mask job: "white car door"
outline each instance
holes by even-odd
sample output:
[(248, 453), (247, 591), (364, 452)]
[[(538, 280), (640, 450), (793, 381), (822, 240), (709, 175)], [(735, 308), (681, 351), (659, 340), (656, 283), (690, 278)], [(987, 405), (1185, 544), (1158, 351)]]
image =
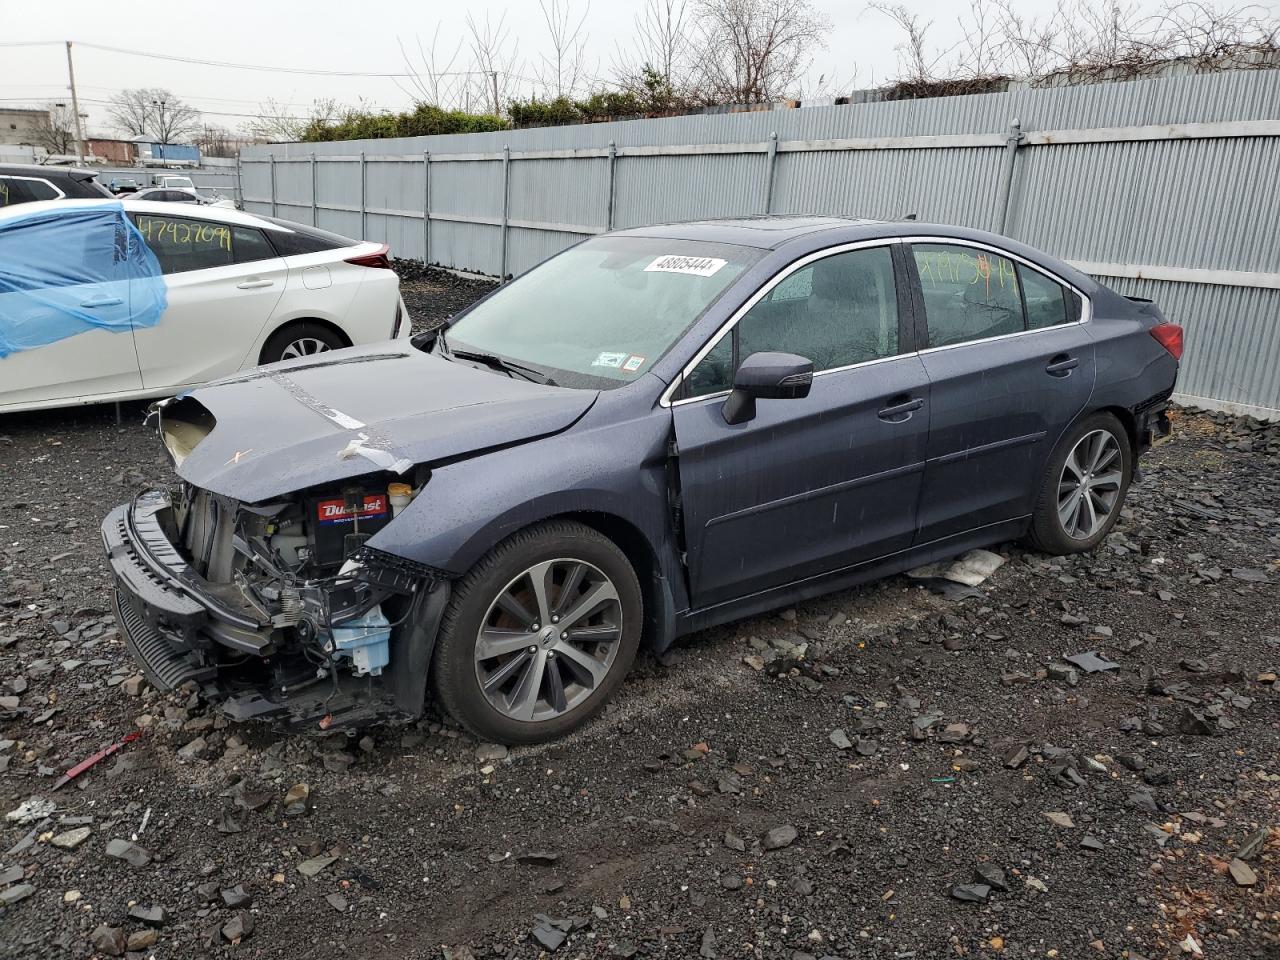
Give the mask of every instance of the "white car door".
[[(142, 383), (131, 330), (131, 281), (116, 260), (123, 227), (120, 220), (72, 209), (66, 214), (0, 229), (0, 409), (87, 397), (101, 397), (140, 390)], [(60, 257), (51, 260), (48, 251), (57, 249)]]
[(157, 326), (136, 331), (135, 338), (143, 382), (147, 389), (174, 389), (204, 382), (239, 370), (285, 289), (288, 269), (261, 231), (257, 228), (165, 214), (135, 212), (130, 215), (160, 262), (167, 286), (168, 308)]

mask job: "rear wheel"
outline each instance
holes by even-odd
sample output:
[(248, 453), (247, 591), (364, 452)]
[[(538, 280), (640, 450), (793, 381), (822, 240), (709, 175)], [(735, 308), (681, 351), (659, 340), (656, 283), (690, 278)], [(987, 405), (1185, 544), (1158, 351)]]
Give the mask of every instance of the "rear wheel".
[(552, 739), (578, 727), (599, 712), (624, 679), (635, 656), (642, 629), (642, 598), (635, 572), (619, 548), (599, 532), (576, 522), (554, 521), (524, 530), (500, 544), (458, 583), (441, 625), (432, 673), (439, 700), (453, 717), (479, 737), (507, 743), (527, 743)]
[(1028, 537), (1032, 545), (1045, 552), (1060, 555), (1091, 550), (1107, 536), (1118, 521), (1132, 475), (1133, 453), (1127, 433), (1116, 417), (1108, 413), (1098, 413), (1084, 419), (1068, 432), (1048, 464)]
[(343, 348), (349, 345), (341, 335), (321, 324), (308, 322), (290, 324), (278, 331), (270, 337), (263, 349), (260, 362), (264, 364), (284, 360), (302, 358), (329, 351)]

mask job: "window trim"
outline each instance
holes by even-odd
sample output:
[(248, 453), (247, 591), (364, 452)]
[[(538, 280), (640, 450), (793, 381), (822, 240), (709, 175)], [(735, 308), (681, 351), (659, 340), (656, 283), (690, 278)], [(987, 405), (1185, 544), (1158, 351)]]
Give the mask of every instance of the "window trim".
[[(856, 241), (824, 248), (801, 257), (776, 273), (736, 310), (712, 335), (685, 365), (660, 396), (659, 405), (666, 408), (728, 396), (731, 390), (678, 399), (672, 399), (696, 367), (719, 343), (723, 337), (732, 331), (746, 314), (779, 284), (799, 270), (816, 261), (846, 252), (877, 247), (888, 247), (892, 256), (894, 245), (903, 242), (899, 237), (882, 237), (866, 240)], [(916, 351), (910, 350), (897, 354), (815, 372), (814, 377), (845, 371), (857, 367), (886, 362), (913, 355)], [(899, 271), (899, 265), (895, 256), (893, 263), (896, 278)], [(901, 312), (902, 305), (899, 299), (898, 303), (900, 331), (902, 324)], [(895, 279), (895, 298), (899, 297), (899, 281)]]
[(66, 193), (52, 181), (44, 177), (15, 175), (11, 174), (0, 173), (0, 180), (14, 180), (30, 182), (38, 182), (47, 186), (55, 192), (58, 196), (46, 200), (66, 199)]
[[(931, 347), (925, 346), (915, 351), (922, 355), (969, 346), (975, 344), (987, 344), (1008, 339), (1070, 328), (1074, 325), (1085, 325), (1092, 321), (1093, 311), (1091, 298), (1075, 285), (1026, 258), (1006, 249), (981, 241), (932, 235), (917, 235), (898, 239), (908, 246), (907, 259), (912, 265), (912, 282), (914, 286), (914, 297), (918, 305), (919, 321), (916, 331), (918, 339), (924, 333), (923, 342), (927, 344), (927, 317), (923, 308), (922, 289), (909, 247), (914, 244), (936, 244), (965, 246), (988, 251), (1031, 269), (1079, 296), (1082, 302), (1080, 317), (1053, 326), (1022, 330), (990, 337)], [(1024, 306), (1024, 324), (1026, 319)]]

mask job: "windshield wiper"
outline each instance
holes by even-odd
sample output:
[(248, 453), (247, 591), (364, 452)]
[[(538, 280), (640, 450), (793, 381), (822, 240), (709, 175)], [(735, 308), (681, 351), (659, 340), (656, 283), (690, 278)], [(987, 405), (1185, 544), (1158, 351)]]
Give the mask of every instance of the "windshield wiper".
[(554, 380), (539, 370), (513, 361), (508, 360), (495, 354), (468, 350), (455, 350), (447, 348), (449, 357), (478, 362), (512, 376), (517, 375), (531, 382), (552, 386), (558, 385)]

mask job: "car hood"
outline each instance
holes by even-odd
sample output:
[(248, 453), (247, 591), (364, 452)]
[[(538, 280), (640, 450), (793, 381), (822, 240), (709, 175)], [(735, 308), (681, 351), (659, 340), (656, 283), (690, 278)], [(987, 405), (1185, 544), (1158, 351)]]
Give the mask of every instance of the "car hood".
[(312, 358), (260, 368), (197, 388), (159, 405), (160, 432), (180, 477), (194, 485), (244, 502), (258, 502), (304, 488), (382, 470), (401, 473), (418, 464), (457, 458), (548, 436), (568, 428), (592, 406), (598, 392), (545, 386), (424, 353), (404, 342), (336, 351)]

